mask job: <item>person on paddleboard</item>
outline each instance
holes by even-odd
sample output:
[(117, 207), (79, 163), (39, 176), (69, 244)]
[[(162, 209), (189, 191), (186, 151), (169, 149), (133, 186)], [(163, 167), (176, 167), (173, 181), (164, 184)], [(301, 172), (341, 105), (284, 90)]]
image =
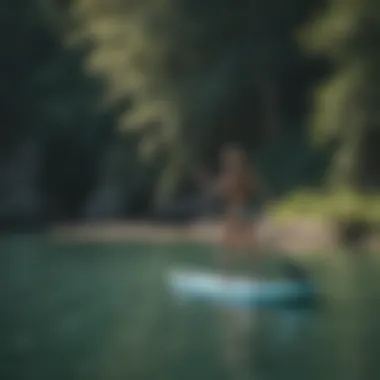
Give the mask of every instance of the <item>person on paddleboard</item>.
[[(252, 276), (256, 271), (258, 264), (254, 250), (257, 246), (255, 224), (253, 219), (255, 215), (252, 205), (262, 193), (263, 184), (258, 173), (249, 163), (246, 152), (239, 146), (231, 144), (226, 144), (221, 149), (219, 155), (219, 173), (214, 179), (203, 172), (200, 179), (205, 190), (212, 198), (216, 198), (222, 202), (223, 206), (221, 246), (222, 250), (220, 258), (224, 278), (227, 282), (232, 274)], [(230, 370), (237, 374), (242, 374), (250, 371), (250, 352), (249, 348), (254, 318), (250, 310), (231, 307), (221, 308), (222, 358)]]
[[(223, 269), (222, 276), (227, 283), (241, 276), (250, 277), (254, 281), (265, 279), (272, 267), (277, 268), (288, 278), (299, 281), (304, 281), (305, 276), (302, 271), (283, 257), (267, 252), (264, 256), (258, 251), (257, 226), (254, 220), (258, 217), (257, 212), (252, 206), (260, 201), (263, 195), (270, 195), (257, 169), (249, 163), (246, 152), (237, 145), (228, 144), (222, 147), (219, 157), (219, 163), (220, 167), (218, 175), (213, 178), (203, 173), (200, 179), (206, 192), (214, 198), (218, 198), (223, 204), (222, 251), (220, 256)], [(220, 310), (221, 356), (223, 362), (234, 377), (238, 378), (249, 379), (260, 370), (256, 358), (255, 334), (259, 324), (259, 311), (249, 307), (242, 307), (236, 306), (222, 306)]]
[(246, 256), (251, 252), (252, 245), (255, 243), (255, 233), (254, 224), (252, 220), (252, 203), (262, 190), (263, 185), (258, 172), (253, 170), (249, 164), (246, 152), (237, 145), (228, 144), (222, 147), (219, 158), (220, 171), (216, 178), (211, 180), (209, 176), (203, 174), (201, 179), (204, 186), (210, 195), (222, 201), (224, 210), (223, 213), (223, 225), (222, 238), (221, 242), (223, 247), (222, 262), (223, 269), (233, 269), (234, 263), (251, 258)]

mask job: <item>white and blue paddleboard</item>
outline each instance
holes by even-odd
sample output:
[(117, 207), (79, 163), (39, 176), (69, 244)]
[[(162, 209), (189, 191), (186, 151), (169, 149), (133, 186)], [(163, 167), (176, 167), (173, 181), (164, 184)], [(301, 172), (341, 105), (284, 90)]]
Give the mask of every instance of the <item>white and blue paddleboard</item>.
[(256, 281), (248, 278), (240, 277), (228, 276), (220, 274), (198, 271), (181, 270), (173, 270), (169, 273), (168, 284), (171, 292), (182, 299), (195, 299), (208, 301), (228, 306), (249, 307), (268, 307), (293, 303), (299, 300), (311, 299), (315, 295), (312, 286), (309, 284), (293, 281)]

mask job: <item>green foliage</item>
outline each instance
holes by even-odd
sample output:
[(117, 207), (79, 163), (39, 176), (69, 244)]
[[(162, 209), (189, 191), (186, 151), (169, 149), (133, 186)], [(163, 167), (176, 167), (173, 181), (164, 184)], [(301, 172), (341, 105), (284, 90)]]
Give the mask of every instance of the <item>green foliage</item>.
[[(160, 196), (167, 196), (179, 188), (200, 161), (211, 166), (221, 144), (227, 141), (239, 141), (256, 158), (265, 149), (270, 174), (281, 193), (295, 184), (311, 182), (319, 159), (305, 136), (302, 115), (305, 110), (301, 104), (291, 117), (287, 107), (302, 96), (309, 79), (299, 78), (304, 62), (294, 40), (294, 31), (319, 1), (247, 0), (82, 0), (63, 1), (33, 0), (7, 1), (3, 5), (0, 27), (3, 52), (0, 98), (2, 125), (0, 131), (1, 163), (24, 142), (32, 140), (42, 147), (43, 167), (39, 185), (46, 197), (53, 200), (67, 217), (78, 215), (89, 192), (101, 182), (122, 184), (129, 204), (151, 201), (153, 190)], [(380, 62), (377, 46), (380, 39), (378, 6), (376, 0), (352, 1), (343, 5), (337, 0), (330, 0), (328, 9), (303, 31), (303, 46), (311, 53), (325, 56), (336, 69), (330, 80), (316, 89), (312, 139), (325, 143), (335, 141), (340, 147), (333, 160), (331, 180), (342, 187), (353, 182), (373, 186), (379, 179), (376, 163), (379, 159), (378, 92), (380, 76), (377, 69)], [(277, 138), (277, 146), (266, 149)]]
[(375, 172), (375, 161), (380, 158), (375, 151), (373, 139), (380, 143), (379, 122), (379, 102), (378, 89), (380, 84), (378, 70), (380, 59), (378, 44), (380, 37), (380, 6), (378, 2), (373, 0), (362, 1), (356, 0), (342, 3), (338, 0), (329, 0), (327, 9), (305, 28), (301, 37), (302, 44), (307, 51), (324, 56), (332, 62), (335, 68), (333, 76), (329, 80), (318, 87), (316, 91), (314, 111), (312, 119), (313, 131), (316, 140), (325, 143), (334, 140), (339, 142), (339, 148), (333, 162), (331, 170), (330, 181), (334, 186), (352, 186), (356, 188), (369, 188), (380, 185), (380, 177)]
[(154, 163), (160, 156), (166, 163), (166, 168), (163, 172), (161, 186), (164, 193), (176, 187), (193, 160), (197, 161), (213, 155), (223, 141), (234, 140), (243, 141), (248, 149), (253, 149), (275, 133), (279, 123), (278, 94), (280, 78), (284, 71), (297, 60), (292, 35), (293, 28), (300, 20), (308, 7), (298, 0), (293, 0), (294, 5), (302, 9), (294, 13), (294, 8), (280, 0), (261, 1), (242, 1), (233, 5), (230, 1), (210, 1), (206, 4), (199, 0), (121, 1), (115, 0), (77, 0), (71, 8), (76, 27), (72, 34), (73, 43), (84, 40), (92, 41), (93, 49), (87, 61), (87, 72), (102, 75), (107, 81), (109, 103), (126, 95), (133, 99), (133, 105), (119, 121), (119, 128), (127, 134), (131, 131), (141, 133), (140, 155)]
[(71, 27), (67, 8), (51, 1), (21, 1), (6, 1), (2, 6), (0, 29), (3, 53), (1, 77), (0, 104), (2, 111), (2, 126), (0, 130), (1, 162), (6, 164), (14, 152), (28, 140), (36, 143), (43, 161), (40, 178), (34, 178), (44, 197), (54, 200), (65, 216), (73, 216), (94, 182), (104, 145), (109, 141), (117, 111), (113, 109), (106, 110), (102, 103), (103, 85), (101, 81), (83, 73), (83, 61), (88, 49), (85, 44), (77, 45), (75, 49), (67, 46), (67, 30)]
[(380, 197), (377, 193), (364, 195), (348, 189), (343, 190), (339, 190), (324, 192), (319, 192), (303, 190), (299, 190), (278, 203), (272, 205), (271, 214), (276, 218), (290, 219), (300, 217), (307, 217), (318, 218), (330, 221), (353, 220), (360, 220), (374, 224), (380, 222)]

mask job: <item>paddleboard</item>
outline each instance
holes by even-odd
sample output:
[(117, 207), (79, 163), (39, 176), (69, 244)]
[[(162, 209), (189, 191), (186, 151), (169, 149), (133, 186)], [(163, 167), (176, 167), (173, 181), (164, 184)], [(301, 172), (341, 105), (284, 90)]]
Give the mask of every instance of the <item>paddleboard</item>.
[(194, 299), (208, 301), (233, 306), (253, 307), (264, 306), (274, 306), (312, 298), (315, 294), (313, 287), (309, 284), (305, 282), (287, 281), (262, 281), (244, 277), (230, 276), (216, 273), (194, 270), (175, 269), (169, 272), (168, 281), (169, 289), (175, 295), (183, 299)]

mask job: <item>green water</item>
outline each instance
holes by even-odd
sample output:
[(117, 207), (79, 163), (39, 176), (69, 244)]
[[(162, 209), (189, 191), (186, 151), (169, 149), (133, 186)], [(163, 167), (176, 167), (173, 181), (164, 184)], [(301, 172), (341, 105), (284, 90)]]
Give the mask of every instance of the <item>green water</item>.
[[(0, 367), (0, 378), (8, 380), (85, 380), (89, 379), (106, 380), (156, 380), (229, 379), (220, 360), (219, 334), (220, 328), (215, 310), (208, 305), (179, 304), (165, 291), (164, 276), (170, 266), (177, 264), (211, 265), (212, 247), (178, 244), (164, 245), (142, 244), (59, 244), (37, 236), (14, 236), (0, 239), (1, 262)], [(358, 253), (333, 252), (313, 255), (299, 260), (311, 269), (312, 275), (324, 296), (324, 302), (320, 310), (297, 312), (270, 311), (257, 316), (256, 334), (253, 344), (254, 362), (261, 379), (324, 380), (371, 380), (380, 378), (380, 266), (377, 258)]]

